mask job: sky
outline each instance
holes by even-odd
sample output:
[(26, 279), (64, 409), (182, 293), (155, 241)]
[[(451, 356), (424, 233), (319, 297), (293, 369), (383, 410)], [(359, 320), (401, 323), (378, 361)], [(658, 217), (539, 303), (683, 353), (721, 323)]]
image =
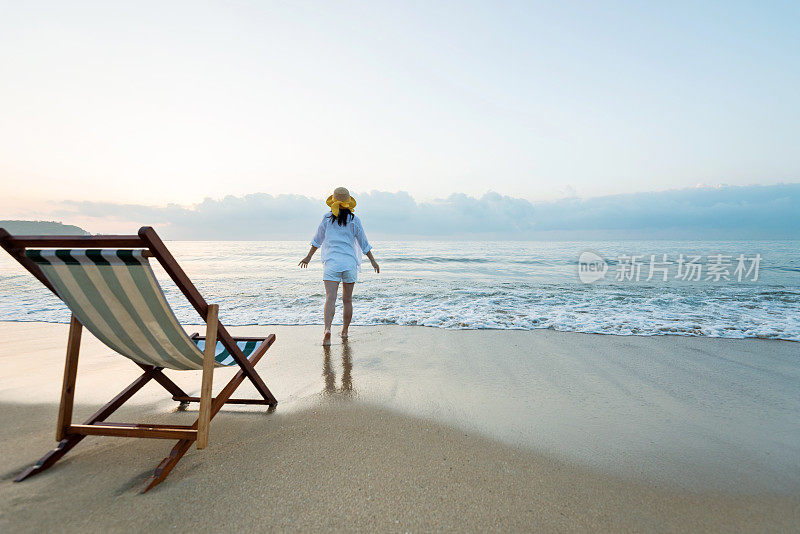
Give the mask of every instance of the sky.
[(800, 3), (777, 2), (387, 2), (201, 2), (0, 1), (0, 217), (89, 221), (97, 232), (117, 227), (119, 217), (96, 218), (74, 207), (122, 204), (162, 210), (171, 205), (193, 212), (215, 203), (283, 195), (323, 199), (339, 184), (365, 195), (387, 194), (422, 205), (440, 205), (452, 198), (484, 199), (487, 193), (534, 206), (659, 192), (727, 190), (747, 194), (743, 188), (800, 182)]

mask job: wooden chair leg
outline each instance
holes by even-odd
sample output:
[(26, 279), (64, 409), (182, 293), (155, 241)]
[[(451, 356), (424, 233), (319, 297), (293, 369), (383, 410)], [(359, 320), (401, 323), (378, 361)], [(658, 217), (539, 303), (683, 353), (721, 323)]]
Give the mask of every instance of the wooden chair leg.
[[(190, 448), (193, 442), (189, 440), (179, 440), (168, 455), (157, 467), (154, 472), (145, 482), (142, 493), (149, 491), (163, 481)], [(212, 401), (210, 417), (213, 418), (228, 401), (230, 397), (245, 379), (246, 373), (240, 368), (236, 374), (220, 392), (218, 396)], [(255, 366), (275, 340), (275, 334), (270, 334), (261, 348), (252, 354), (248, 359), (251, 365)], [(200, 425), (198, 420), (194, 426)], [(274, 404), (269, 407), (274, 410)]]
[(153, 379), (157, 382), (169, 393), (174, 396), (187, 396), (187, 393), (185, 392), (176, 384), (163, 373), (163, 368), (144, 364), (137, 362), (133, 362), (145, 371), (152, 369), (156, 370), (154, 375), (153, 373)]
[(215, 363), (215, 352), (217, 340), (218, 310), (218, 305), (213, 304), (208, 306), (207, 323), (201, 391), (197, 431), (197, 441), (196, 445), (198, 450), (205, 448), (208, 443), (209, 429), (211, 413), (213, 375)]
[[(45, 455), (34, 465), (28, 468), (15, 478), (15, 482), (20, 482), (44, 471), (51, 467), (76, 445), (87, 436), (72, 434), (60, 441), (56, 448)], [(153, 368), (144, 373), (115, 397), (83, 423), (88, 425), (103, 421), (107, 418), (153, 378)]]
[(62, 441), (67, 435), (67, 430), (71, 424), (73, 411), (76, 377), (82, 330), (82, 325), (73, 314), (71, 317), (68, 340), (60, 406), (59, 409), (56, 433), (56, 441)]
[(177, 464), (187, 451), (190, 449), (193, 442), (192, 440), (179, 440), (170, 453), (157, 467), (154, 472), (146, 481), (140, 493), (145, 493), (162, 482)]

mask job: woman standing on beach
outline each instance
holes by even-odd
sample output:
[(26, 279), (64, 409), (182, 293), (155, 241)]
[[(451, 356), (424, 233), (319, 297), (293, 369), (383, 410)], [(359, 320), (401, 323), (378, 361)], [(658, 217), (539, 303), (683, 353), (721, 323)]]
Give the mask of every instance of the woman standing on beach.
[(322, 260), (324, 268), (323, 278), (326, 294), (324, 309), (324, 328), (323, 347), (331, 344), (331, 327), (334, 315), (339, 283), (343, 283), (342, 297), (343, 307), (343, 326), (340, 336), (346, 340), (348, 336), (348, 330), (352, 317), (352, 295), (360, 265), (362, 252), (366, 254), (376, 272), (380, 272), (378, 264), (375, 260), (359, 218), (352, 213), (357, 203), (345, 187), (338, 187), (326, 202), (332, 211), (325, 214), (311, 242), (311, 247), (306, 257), (299, 262), (300, 268), (306, 268), (318, 248), (322, 248)]

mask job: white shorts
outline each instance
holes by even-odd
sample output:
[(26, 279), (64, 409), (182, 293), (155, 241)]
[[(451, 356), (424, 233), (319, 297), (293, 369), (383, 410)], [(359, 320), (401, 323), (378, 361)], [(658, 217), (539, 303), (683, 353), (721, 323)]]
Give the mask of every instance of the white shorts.
[(335, 271), (326, 267), (323, 274), (323, 280), (329, 281), (349, 283), (355, 283), (357, 280), (357, 273), (356, 269), (354, 269), (343, 271)]

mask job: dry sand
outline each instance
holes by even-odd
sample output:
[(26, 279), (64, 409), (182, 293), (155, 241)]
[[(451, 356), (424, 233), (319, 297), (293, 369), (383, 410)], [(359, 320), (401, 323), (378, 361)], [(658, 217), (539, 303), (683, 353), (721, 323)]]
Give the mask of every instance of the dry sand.
[[(447, 530), (644, 531), (797, 531), (800, 527), (799, 380), (798, 343), (682, 338), (627, 338), (548, 332), (458, 332), (419, 328), (355, 328), (351, 342), (324, 350), (316, 345), (319, 327), (251, 327), (235, 329), (236, 333), (276, 332), (277, 342), (257, 368), (281, 402), (275, 411), (240, 406), (224, 410), (212, 422), (210, 448), (190, 451), (163, 484), (143, 496), (138, 490), (173, 442), (88, 437), (51, 470), (16, 485), (10, 479), (52, 447), (67, 326), (38, 323), (0, 323), (0, 530), (5, 532), (90, 531), (348, 530), (415, 531)], [(86, 334), (79, 367), (75, 419), (84, 418), (136, 376), (136, 368)], [(182, 412), (157, 385), (149, 385), (114, 416), (114, 420), (187, 423), (196, 417), (195, 407)], [(189, 391), (199, 390), (199, 373), (174, 371), (170, 376)], [(232, 370), (218, 371), (214, 386), (221, 387)], [(248, 385), (238, 394), (253, 395)]]

